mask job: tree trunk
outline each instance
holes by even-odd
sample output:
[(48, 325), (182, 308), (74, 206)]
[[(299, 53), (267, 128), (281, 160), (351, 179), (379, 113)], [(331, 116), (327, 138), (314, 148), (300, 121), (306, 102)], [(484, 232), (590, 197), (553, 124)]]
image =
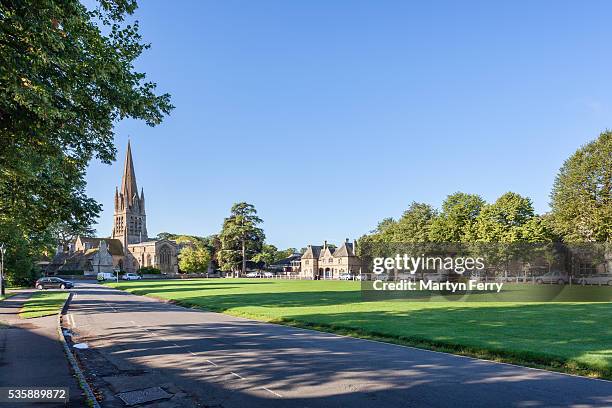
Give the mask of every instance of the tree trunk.
[(246, 272), (246, 253), (245, 240), (242, 240), (242, 249), (241, 247), (242, 255), (242, 268), (241, 272), (242, 276), (244, 276)]
[(605, 268), (605, 272), (608, 273), (612, 273), (612, 242), (606, 242), (604, 245), (604, 252)]

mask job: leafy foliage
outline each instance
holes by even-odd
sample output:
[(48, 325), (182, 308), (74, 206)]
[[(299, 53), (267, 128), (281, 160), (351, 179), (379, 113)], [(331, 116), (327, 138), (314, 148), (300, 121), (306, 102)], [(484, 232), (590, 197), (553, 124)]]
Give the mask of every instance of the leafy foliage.
[(556, 232), (563, 236), (567, 242), (612, 242), (612, 132), (606, 131), (595, 140), (577, 150), (563, 165), (556, 178), (551, 195), (552, 223)]
[(77, 0), (0, 1), (0, 163), (0, 232), (0, 238), (5, 239), (11, 230), (16, 236), (7, 265), (10, 273), (19, 273), (17, 263), (26, 262), (32, 268), (32, 258), (40, 248), (41, 239), (51, 240), (49, 229), (61, 229), (67, 225), (72, 229), (87, 228), (99, 213), (101, 206), (85, 194), (85, 172), (90, 161), (95, 158), (109, 164), (115, 159), (114, 126), (117, 121), (126, 118), (141, 119), (153, 127), (173, 108), (168, 94), (156, 95), (154, 83), (146, 81), (145, 74), (134, 70), (134, 61), (149, 46), (141, 41), (138, 23), (126, 24), (124, 20), (137, 8), (134, 0), (100, 0), (96, 8), (89, 10)]
[(430, 239), (434, 242), (447, 242), (454, 243), (465, 242), (466, 236), (473, 227), (482, 209), (486, 203), (480, 196), (473, 194), (469, 194), (458, 192), (448, 196), (442, 205), (442, 210), (438, 216), (432, 221), (430, 229)]
[(262, 229), (257, 226), (263, 222), (257, 215), (257, 212), (254, 206), (245, 202), (237, 203), (232, 206), (230, 216), (224, 220), (223, 227), (220, 234), (221, 248), (218, 258), (221, 269), (226, 270), (232, 270), (236, 273), (239, 269), (243, 275), (246, 269), (246, 261), (261, 251), (265, 239), (265, 235)]
[(210, 251), (204, 245), (200, 244), (188, 245), (181, 249), (179, 256), (179, 267), (181, 271), (190, 273), (197, 272), (206, 272), (212, 259)]

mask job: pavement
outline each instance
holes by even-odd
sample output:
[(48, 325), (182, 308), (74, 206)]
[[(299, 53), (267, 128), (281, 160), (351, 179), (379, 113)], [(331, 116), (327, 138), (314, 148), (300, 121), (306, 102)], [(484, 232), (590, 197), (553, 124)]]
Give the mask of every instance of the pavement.
[(275, 407), (488, 407), (612, 407), (612, 382), (562, 374), (441, 353), (266, 323), (221, 314), (190, 309), (89, 283), (77, 284), (67, 320), (71, 323), (75, 341), (87, 343), (88, 349), (77, 352), (90, 382), (101, 396), (103, 407), (126, 407), (122, 397), (144, 395), (149, 401), (146, 407), (222, 407), (226, 408)]
[(19, 318), (18, 313), (23, 304), (31, 295), (32, 291), (20, 291), (20, 293), (0, 302), (0, 322), (6, 326), (0, 325), (0, 387), (68, 387), (70, 399), (69, 405), (48, 403), (42, 404), (14, 403), (0, 403), (0, 407), (8, 406), (15, 407), (40, 406), (49, 407), (76, 407), (80, 408), (86, 406), (84, 394), (73, 375), (57, 332), (57, 315), (24, 320)]

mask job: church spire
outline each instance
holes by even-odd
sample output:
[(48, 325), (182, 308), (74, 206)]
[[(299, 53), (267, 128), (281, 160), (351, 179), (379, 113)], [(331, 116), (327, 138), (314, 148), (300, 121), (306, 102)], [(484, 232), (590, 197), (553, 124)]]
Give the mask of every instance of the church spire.
[(122, 177), (121, 192), (128, 207), (133, 205), (134, 196), (138, 194), (136, 179), (131, 151), (130, 141), (128, 139), (128, 143), (123, 175)]

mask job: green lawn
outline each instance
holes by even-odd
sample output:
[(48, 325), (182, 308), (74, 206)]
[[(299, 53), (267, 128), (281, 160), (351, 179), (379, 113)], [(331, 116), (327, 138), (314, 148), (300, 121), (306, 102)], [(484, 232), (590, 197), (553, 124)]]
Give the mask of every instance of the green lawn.
[(68, 292), (50, 291), (40, 291), (34, 293), (24, 304), (19, 314), (20, 317), (26, 319), (39, 317), (57, 314), (63, 305), (69, 294)]
[(462, 354), (592, 376), (612, 379), (612, 303), (422, 302), (395, 300), (368, 302), (361, 301), (360, 282), (332, 281), (293, 281), (254, 279), (204, 279), (200, 280), (145, 281), (113, 283), (107, 284), (137, 294), (173, 300), (180, 304), (266, 321), (299, 326)]

